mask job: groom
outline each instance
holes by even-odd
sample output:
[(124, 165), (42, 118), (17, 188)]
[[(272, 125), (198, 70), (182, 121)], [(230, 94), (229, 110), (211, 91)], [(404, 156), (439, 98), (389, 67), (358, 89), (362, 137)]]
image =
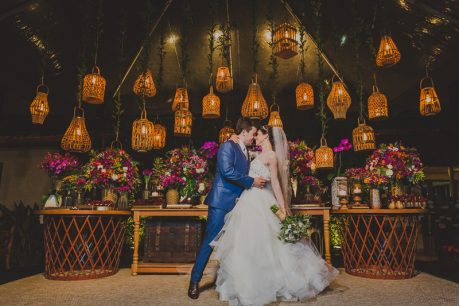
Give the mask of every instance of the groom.
[(252, 187), (263, 188), (266, 182), (263, 178), (259, 177), (253, 178), (248, 175), (250, 162), (246, 146), (251, 145), (256, 134), (257, 129), (249, 118), (240, 118), (237, 123), (236, 128), (236, 133), (239, 139), (239, 144), (232, 141), (227, 141), (220, 146), (217, 157), (217, 168), (212, 188), (206, 198), (205, 204), (209, 205), (207, 227), (202, 244), (191, 274), (191, 278), (188, 291), (188, 296), (193, 299), (199, 298), (199, 283), (212, 251), (210, 244), (223, 227), (225, 215), (234, 208), (237, 199), (241, 194), (244, 189), (248, 189)]

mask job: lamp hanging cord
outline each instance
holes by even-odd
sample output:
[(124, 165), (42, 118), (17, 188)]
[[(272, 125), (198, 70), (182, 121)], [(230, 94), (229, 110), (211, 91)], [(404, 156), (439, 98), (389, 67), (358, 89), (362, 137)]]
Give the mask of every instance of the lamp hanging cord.
[(103, 0), (100, 0), (98, 4), (98, 7), (96, 19), (96, 32), (95, 47), (94, 62), (94, 66), (98, 65), (97, 64), (97, 62), (99, 43), (100, 37), (102, 34), (102, 14), (103, 12), (102, 7)]

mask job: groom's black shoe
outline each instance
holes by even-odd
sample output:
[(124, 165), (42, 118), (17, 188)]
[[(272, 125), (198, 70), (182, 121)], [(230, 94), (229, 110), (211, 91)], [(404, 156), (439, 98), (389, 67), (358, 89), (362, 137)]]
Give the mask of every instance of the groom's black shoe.
[(188, 296), (192, 299), (198, 299), (199, 297), (199, 283), (197, 282), (190, 281), (188, 292)]

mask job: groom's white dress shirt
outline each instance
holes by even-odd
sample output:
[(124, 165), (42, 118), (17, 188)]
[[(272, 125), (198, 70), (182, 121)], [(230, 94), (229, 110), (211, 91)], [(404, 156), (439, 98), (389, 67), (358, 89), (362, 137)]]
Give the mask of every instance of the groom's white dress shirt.
[(247, 159), (248, 159), (248, 156), (247, 149), (243, 141), (241, 140), (239, 140), (239, 146), (240, 146), (242, 151)]

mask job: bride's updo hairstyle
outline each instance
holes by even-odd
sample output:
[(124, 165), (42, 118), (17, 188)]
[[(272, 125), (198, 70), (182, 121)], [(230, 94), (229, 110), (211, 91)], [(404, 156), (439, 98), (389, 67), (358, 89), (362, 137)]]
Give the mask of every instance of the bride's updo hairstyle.
[(267, 125), (263, 125), (260, 129), (260, 130), (264, 135), (268, 134), (268, 138), (272, 146), (273, 150), (275, 150), (274, 140), (273, 133), (273, 129), (272, 127)]

